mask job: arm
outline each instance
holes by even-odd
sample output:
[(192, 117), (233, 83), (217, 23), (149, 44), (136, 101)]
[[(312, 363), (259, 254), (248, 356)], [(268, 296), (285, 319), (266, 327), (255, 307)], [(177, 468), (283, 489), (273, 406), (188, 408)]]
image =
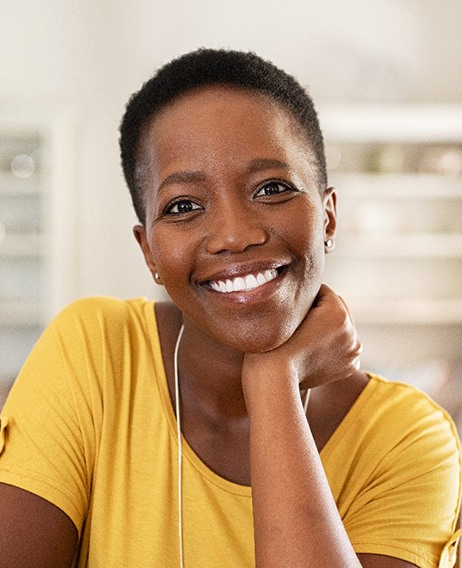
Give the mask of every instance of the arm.
[(279, 372), (274, 368), (274, 376), (267, 373), (252, 377), (259, 388), (246, 388), (246, 398), (250, 419), (251, 473), (254, 513), (257, 567), (307, 566), (346, 567), (356, 568), (360, 566), (339, 516), (325, 476), (317, 450), (304, 414), (296, 381), (292, 381), (289, 387), (278, 380)]
[(350, 543), (334, 501), (300, 401), (298, 388), (287, 389), (275, 387), (269, 376), (267, 381), (257, 381), (260, 377), (254, 377), (259, 384), (259, 392), (253, 391), (255, 398), (249, 398), (251, 453), (251, 472), (254, 512), (257, 567), (300, 567), (313, 566), (322, 567), (405, 568), (413, 565), (398, 559), (376, 555), (362, 555), (360, 564)]
[(77, 542), (77, 529), (67, 515), (49, 502), (31, 493), (10, 485), (0, 483), (0, 516), (1, 520), (0, 529), (0, 568), (69, 568), (72, 564)]
[[(403, 568), (412, 565), (403, 561), (376, 555), (362, 555), (360, 563), (354, 551), (340, 517), (319, 457), (302, 405), (299, 392), (300, 386), (309, 387), (351, 375), (356, 369), (360, 347), (349, 314), (342, 301), (324, 286), (317, 303), (300, 327), (287, 343), (269, 353), (245, 355), (242, 379), (250, 421), (250, 452), (255, 532), (256, 559), (258, 568), (291, 566), (295, 568), (305, 566), (330, 567)], [(332, 352), (336, 353), (335, 366), (332, 365)]]

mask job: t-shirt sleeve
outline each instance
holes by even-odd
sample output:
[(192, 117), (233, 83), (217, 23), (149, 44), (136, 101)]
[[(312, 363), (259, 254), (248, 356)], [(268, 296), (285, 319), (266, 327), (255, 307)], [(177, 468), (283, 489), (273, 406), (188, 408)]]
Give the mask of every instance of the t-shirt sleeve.
[(55, 318), (38, 341), (13, 386), (1, 414), (0, 441), (0, 481), (34, 493), (53, 503), (67, 514), (80, 532), (88, 505), (95, 454), (98, 418), (101, 412), (101, 399), (98, 380), (101, 364), (99, 350), (101, 332), (96, 325), (89, 326), (81, 314), (82, 310), (87, 314), (92, 312), (91, 300), (82, 300), (71, 305)]
[(382, 554), (397, 557), (423, 568), (449, 568), (454, 566), (456, 540), (455, 535), (461, 495), (461, 479), (460, 446), (455, 426), (447, 414), (424, 395), (413, 391), (403, 385), (399, 403), (378, 410), (371, 419), (375, 426), (368, 431), (375, 439), (370, 441), (370, 449), (375, 448), (375, 456), (369, 455), (369, 463), (362, 468), (367, 471), (367, 478), (351, 504), (344, 520), (346, 528), (356, 552)]

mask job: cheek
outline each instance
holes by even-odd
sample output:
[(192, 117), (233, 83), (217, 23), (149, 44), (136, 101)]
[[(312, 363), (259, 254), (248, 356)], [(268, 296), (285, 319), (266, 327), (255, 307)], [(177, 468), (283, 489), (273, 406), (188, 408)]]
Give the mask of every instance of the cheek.
[(286, 232), (279, 232), (278, 237), (285, 241), (293, 251), (296, 257), (302, 260), (306, 276), (315, 275), (323, 272), (325, 264), (324, 229), (323, 225), (322, 212), (316, 207), (312, 206), (303, 211), (294, 212), (292, 220), (292, 224), (285, 224)]
[(184, 286), (185, 282), (189, 282), (192, 264), (195, 254), (193, 239), (186, 233), (176, 231), (172, 231), (163, 227), (153, 230), (151, 238), (151, 245), (152, 259), (165, 287), (169, 293), (179, 286)]
[(310, 243), (310, 251), (306, 258), (307, 262), (307, 271), (309, 276), (313, 277), (320, 276), (323, 274), (325, 266), (325, 257), (324, 242), (322, 238), (317, 233), (313, 238)]

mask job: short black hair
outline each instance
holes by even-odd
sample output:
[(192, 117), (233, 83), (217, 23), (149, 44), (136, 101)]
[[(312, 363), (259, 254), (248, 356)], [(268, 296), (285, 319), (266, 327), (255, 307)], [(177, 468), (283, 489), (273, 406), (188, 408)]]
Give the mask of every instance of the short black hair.
[(229, 85), (264, 94), (287, 109), (299, 124), (314, 152), (318, 173), (318, 181), (321, 187), (327, 186), (327, 177), (323, 138), (317, 115), (311, 98), (294, 77), (253, 53), (230, 50), (202, 48), (176, 58), (159, 69), (157, 73), (143, 85), (139, 91), (133, 94), (128, 102), (120, 127), (120, 143), (122, 167), (131, 195), (134, 208), (140, 222), (145, 224), (145, 209), (140, 182), (137, 175), (137, 162), (141, 136), (156, 114), (165, 106), (180, 96), (194, 89), (209, 85)]

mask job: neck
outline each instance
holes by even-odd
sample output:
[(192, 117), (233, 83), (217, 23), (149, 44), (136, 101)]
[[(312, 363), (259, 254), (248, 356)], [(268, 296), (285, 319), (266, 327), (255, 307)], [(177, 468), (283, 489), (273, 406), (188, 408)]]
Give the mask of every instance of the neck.
[[(174, 365), (177, 372), (181, 412), (177, 413), (178, 421), (177, 425), (196, 454), (211, 470), (230, 481), (244, 485), (250, 485), (248, 420), (241, 385), (241, 370), (243, 355), (224, 348), (201, 333), (197, 333), (197, 329), (186, 321), (182, 335), (178, 335), (181, 323), (175, 329), (176, 335), (174, 343), (178, 346), (178, 356)], [(170, 395), (175, 406), (176, 401), (175, 390), (169, 381)], [(169, 355), (164, 350), (164, 358)]]
[(241, 381), (241, 373), (244, 354), (228, 347), (218, 342), (196, 327), (192, 322), (184, 320), (185, 327), (179, 352), (179, 370), (182, 398), (195, 408), (201, 407), (205, 412), (224, 418), (241, 418), (246, 416), (246, 410)]
[[(246, 411), (241, 384), (241, 373), (243, 353), (229, 348), (216, 341), (196, 327), (193, 323), (185, 318), (184, 323), (185, 329), (181, 341), (178, 360), (181, 396), (183, 404), (187, 402), (188, 408), (214, 415), (222, 420), (246, 417)], [(169, 390), (172, 402), (174, 405), (174, 386), (173, 353), (180, 328), (183, 322), (183, 315), (173, 303), (156, 303), (155, 309), (160, 341)]]

